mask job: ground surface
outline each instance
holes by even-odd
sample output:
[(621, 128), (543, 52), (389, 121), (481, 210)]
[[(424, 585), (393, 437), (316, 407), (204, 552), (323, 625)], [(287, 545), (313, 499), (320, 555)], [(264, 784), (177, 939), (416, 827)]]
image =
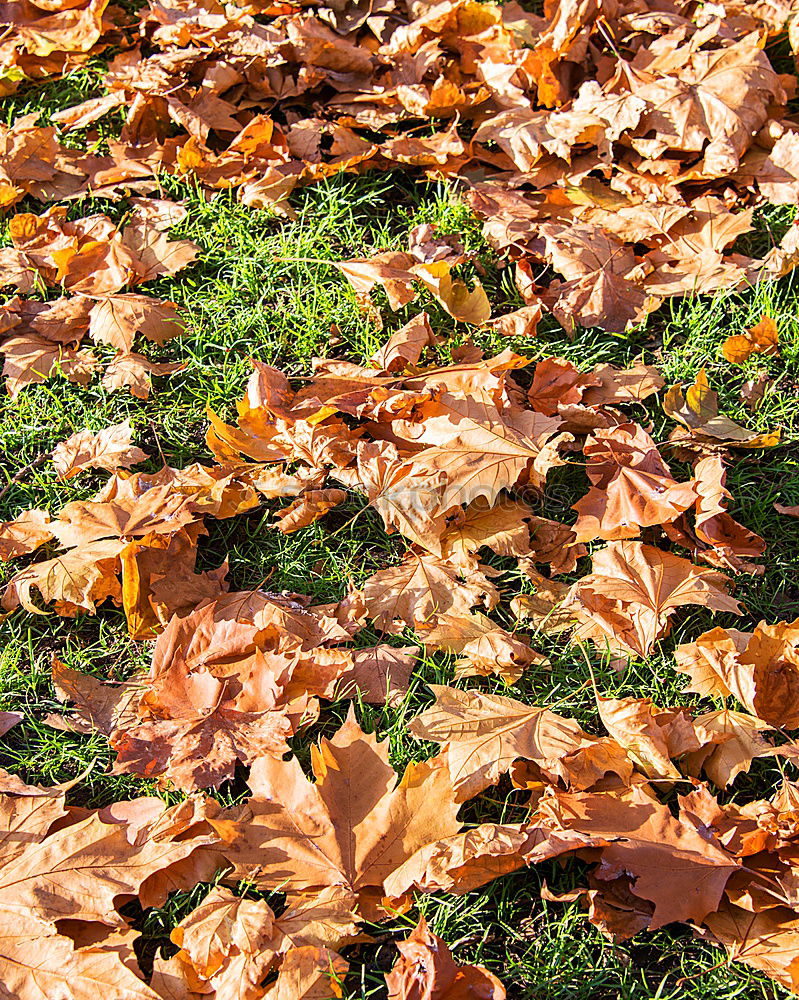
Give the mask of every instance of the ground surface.
[[(203, 249), (197, 263), (177, 276), (141, 289), (180, 302), (188, 333), (151, 356), (186, 362), (183, 372), (158, 380), (148, 402), (105, 393), (98, 380), (84, 388), (58, 378), (0, 402), (0, 450), (6, 479), (77, 429), (99, 430), (130, 415), (138, 444), (175, 466), (211, 459), (204, 442), (206, 405), (230, 419), (254, 357), (303, 376), (314, 354), (362, 360), (422, 305), (430, 311), (437, 332), (450, 334), (445, 350), (459, 344), (466, 334), (428, 297), (393, 315), (380, 300), (386, 326), (382, 332), (360, 313), (346, 280), (325, 262), (403, 246), (411, 226), (432, 221), (478, 250), (495, 314), (519, 304), (509, 272), (500, 269), (454, 190), (397, 173), (335, 179), (293, 195), (293, 222), (243, 208), (224, 193), (210, 200), (171, 181), (164, 195), (185, 199), (190, 215), (171, 236), (192, 238)], [(661, 310), (630, 335), (583, 331), (571, 342), (549, 317), (533, 341), (474, 336), (487, 352), (510, 347), (533, 358), (560, 354), (586, 369), (600, 361), (623, 365), (640, 358), (660, 365), (668, 382), (690, 381), (704, 366), (728, 416), (756, 430), (783, 428), (785, 445), (765, 453), (740, 452), (727, 480), (735, 498), (731, 513), (769, 542), (765, 576), (737, 578), (744, 619), (716, 615), (712, 623), (750, 629), (756, 622), (795, 618), (799, 604), (799, 522), (774, 514), (774, 501), (799, 505), (799, 278), (752, 291), (684, 300)], [(678, 997), (750, 998), (783, 996), (781, 988), (740, 965), (727, 965), (721, 951), (692, 939), (689, 932), (664, 930), (615, 948), (587, 923), (578, 906), (541, 902), (541, 884), (563, 891), (581, 882), (581, 863), (571, 860), (512, 875), (460, 898), (425, 898), (422, 908), (433, 928), (452, 946), (459, 960), (481, 961), (502, 977), (512, 996), (539, 1000)], [(0, 636), (0, 710), (23, 710), (27, 720), (4, 737), (0, 765), (30, 781), (51, 784), (80, 776), (72, 801), (93, 806), (142, 793), (141, 781), (105, 774), (110, 757), (105, 738), (64, 734), (43, 724), (46, 713), (59, 710), (49, 680), (49, 660), (55, 651), (69, 665), (106, 676), (125, 677), (148, 657), (148, 646), (129, 642), (122, 612), (105, 608), (96, 616), (71, 620), (16, 612), (2, 624)], [(340, 598), (350, 577), (357, 583), (402, 552), (402, 539), (387, 540), (375, 515), (345, 504), (322, 522), (286, 537), (267, 528), (275, 501), (250, 514), (214, 525), (201, 551), (205, 569), (229, 557), (232, 588), (255, 587), (268, 577), (270, 589), (310, 593), (320, 602)], [(673, 646), (712, 626), (703, 608), (682, 613), (656, 656), (621, 675), (595, 670), (599, 692), (652, 697), (661, 705), (691, 703), (671, 665)], [(552, 706), (598, 732), (586, 658), (559, 646), (551, 670), (531, 669), (513, 694), (525, 701)], [(405, 721), (431, 700), (424, 681), (450, 679), (448, 662), (440, 657), (423, 665), (403, 706), (393, 709), (358, 708), (360, 723), (390, 737), (395, 766), (427, 752), (404, 732)], [(11, 487), (0, 502), (0, 520), (31, 507), (52, 507), (93, 494), (105, 477), (88, 474), (64, 485), (46, 463)], [(724, 338), (758, 321), (766, 313), (780, 326), (782, 359), (754, 359), (738, 369), (726, 364), (719, 349)], [(90, 70), (69, 79), (24, 91), (6, 103), (5, 118), (43, 108), (46, 115), (100, 91)], [(138, 918), (151, 953), (167, 940), (170, 929), (203, 895), (198, 889)], [(568, 507), (586, 490), (580, 469), (561, 469), (549, 478), (542, 514), (565, 519)], [(379, 943), (370, 948), (363, 981), (349, 980), (350, 996), (376, 996), (395, 952)], [(770, 795), (780, 779), (779, 764), (759, 762), (731, 793), (749, 799)], [(790, 212), (763, 213), (746, 249), (766, 249), (790, 222)], [(503, 785), (476, 819), (519, 819), (511, 787)], [(757, 413), (745, 410), (740, 387), (761, 370), (772, 379)], [(121, 219), (125, 205), (85, 202), (70, 208), (73, 218), (99, 210)], [(636, 419), (652, 421), (654, 440), (664, 440), (665, 417), (656, 402)], [(324, 731), (335, 732), (349, 705), (345, 702), (324, 709)], [(415, 923), (411, 915), (392, 926), (405, 931)], [(392, 924), (377, 931), (390, 940)]]

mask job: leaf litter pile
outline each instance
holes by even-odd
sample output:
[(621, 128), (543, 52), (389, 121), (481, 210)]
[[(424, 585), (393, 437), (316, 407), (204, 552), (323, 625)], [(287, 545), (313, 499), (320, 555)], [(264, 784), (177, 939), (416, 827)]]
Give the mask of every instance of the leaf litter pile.
[[(0, 559), (19, 561), (2, 596), (3, 613), (77, 615), (121, 607), (133, 644), (150, 640), (150, 669), (116, 683), (52, 662), (52, 682), (65, 710), (46, 719), (52, 728), (108, 736), (116, 773), (139, 776), (167, 792), (91, 809), (72, 804), (72, 784), (38, 788), (4, 772), (0, 784), (0, 993), (13, 998), (316, 1000), (342, 995), (383, 921), (412, 912), (425, 893), (462, 894), (535, 863), (577, 857), (587, 872), (582, 889), (547, 898), (581, 900), (590, 921), (616, 942), (678, 921), (790, 989), (799, 990), (799, 784), (786, 777), (770, 799), (746, 801), (726, 790), (760, 758), (799, 764), (799, 622), (761, 622), (751, 632), (718, 626), (677, 647), (673, 665), (697, 697), (696, 709), (596, 694), (596, 734), (553, 709), (492, 692), (548, 667), (551, 654), (572, 644), (591, 663), (647, 659), (687, 605), (739, 615), (735, 575), (763, 573), (764, 539), (731, 516), (725, 470), (737, 453), (779, 445), (779, 430), (759, 435), (725, 417), (706, 375), (669, 389), (654, 366), (578, 368), (558, 356), (534, 361), (509, 349), (488, 358), (469, 340), (440, 364), (441, 336), (420, 311), (364, 362), (319, 357), (301, 381), (257, 360), (233, 424), (209, 411), (207, 441), (214, 462), (143, 473), (130, 422), (72, 435), (46, 457), (65, 484), (90, 468), (111, 474), (98, 494), (51, 511), (33, 508), (0, 525)], [(459, 323), (529, 338), (548, 312), (573, 336), (590, 325), (621, 333), (673, 296), (747, 287), (788, 274), (799, 262), (797, 225), (759, 258), (734, 251), (760, 204), (794, 205), (799, 195), (799, 126), (786, 114), (797, 80), (774, 69), (765, 48), (779, 35), (799, 47), (793, 4), (565, 0), (534, 14), (512, 3), (359, 1), (322, 4), (156, 1), (136, 12), (98, 0), (9, 0), (0, 13), (3, 93), (104, 58), (106, 94), (60, 112), (44, 127), (30, 114), (2, 127), (0, 202), (9, 215), (10, 246), (0, 251), (7, 300), (0, 313), (5, 385), (11, 397), (55, 375), (148, 399), (152, 380), (182, 367), (137, 353), (143, 338), (160, 346), (182, 332), (178, 306), (135, 289), (191, 265), (199, 248), (167, 234), (187, 213), (162, 193), (165, 174), (213, 194), (230, 188), (243, 205), (291, 215), (291, 191), (341, 171), (391, 171), (450, 178), (511, 270), (524, 306), (496, 317), (480, 280), (464, 281), (465, 247), (428, 224), (412, 230), (405, 250), (334, 262), (370, 319), (380, 318), (370, 292), (379, 286), (395, 311), (426, 290)], [(299, 593), (230, 590), (227, 567), (197, 571), (198, 543), (213, 521), (233, 518), (278, 500), (272, 529), (290, 535), (355, 501), (405, 545), (404, 555), (324, 606)], [(334, 735), (317, 738), (325, 701), (402, 705), (422, 652), (454, 654), (454, 678), (407, 727), (430, 754), (396, 774), (385, 741), (360, 729), (354, 709)], [(416, 922), (384, 980), (390, 997), (501, 1000), (507, 987), (483, 966), (459, 964), (423, 920)], [(146, 910), (202, 883), (207, 886), (170, 934), (173, 947), (143, 961), (131, 902)], [(550, 471), (580, 464), (588, 477), (583, 495), (555, 521), (536, 512)], [(776, 325), (768, 318), (723, 344), (729, 362), (780, 352)], [(518, 821), (471, 822), (469, 808), (502, 793), (512, 795)], [(101, 213), (75, 219), (69, 203), (90, 195), (125, 203), (122, 224)], [(645, 407), (659, 397), (673, 429), (657, 443)], [(310, 769), (291, 751), (302, 733), (312, 745)], [(115, 349), (103, 368), (88, 341)], [(247, 782), (233, 804), (219, 790)], [(116, 115), (115, 138), (96, 129)], [(3, 712), (4, 732), (21, 719)]]

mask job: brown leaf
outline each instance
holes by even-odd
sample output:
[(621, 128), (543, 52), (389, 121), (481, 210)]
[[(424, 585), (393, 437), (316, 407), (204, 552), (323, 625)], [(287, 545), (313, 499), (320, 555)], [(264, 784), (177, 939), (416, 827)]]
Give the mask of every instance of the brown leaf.
[(54, 656), (51, 665), (51, 677), (56, 694), (61, 702), (71, 702), (75, 710), (75, 717), (64, 719), (58, 716), (48, 716), (47, 723), (57, 728), (86, 733), (96, 730), (109, 737), (119, 723), (128, 724), (135, 718), (135, 709), (140, 696), (136, 683), (124, 684), (104, 682), (91, 675), (69, 668)]
[(564, 793), (553, 790), (539, 802), (537, 814), (551, 827), (607, 839), (612, 842), (601, 850), (600, 873), (630, 873), (634, 879), (631, 890), (636, 897), (655, 903), (650, 931), (676, 920), (702, 920), (720, 907), (726, 883), (739, 867), (737, 859), (727, 852), (710, 832), (697, 830), (686, 817), (675, 818), (669, 809), (652, 798), (643, 786), (634, 785), (621, 791)]
[(240, 877), (252, 877), (258, 885), (280, 887), (291, 891), (340, 886), (361, 894), (364, 902), (392, 871), (425, 844), (458, 831), (457, 809), (447, 769), (432, 762), (409, 765), (400, 784), (387, 759), (387, 745), (362, 732), (352, 714), (335, 736), (314, 747), (312, 759), (316, 783), (308, 782), (297, 761), (262, 758), (255, 762), (250, 775), (252, 820), (241, 828), (241, 837), (230, 856)]
[(181, 362), (155, 363), (139, 354), (119, 352), (106, 367), (102, 379), (103, 387), (112, 392), (127, 388), (134, 397), (144, 400), (148, 399), (152, 385), (150, 375), (160, 376), (174, 373), (183, 369), (185, 365)]
[(504, 336), (523, 336), (532, 338), (536, 336), (538, 326), (542, 313), (542, 305), (538, 303), (533, 305), (526, 305), (518, 309), (488, 321), (489, 328)]
[(104, 538), (89, 543), (49, 560), (34, 564), (20, 571), (11, 578), (3, 594), (2, 605), (7, 612), (21, 606), (34, 615), (44, 613), (33, 601), (31, 592), (34, 588), (38, 590), (45, 604), (55, 603), (60, 613), (74, 616), (81, 607), (90, 612), (110, 596), (120, 605), (122, 598), (121, 587), (117, 577), (119, 556), (125, 543), (115, 538)]
[(742, 334), (732, 336), (726, 339), (722, 346), (722, 351), (726, 360), (732, 364), (743, 364), (754, 354), (761, 354), (774, 355), (779, 353), (779, 338), (778, 329), (775, 322), (772, 318), (764, 316), (756, 325), (748, 329)]
[(25, 512), (12, 521), (0, 522), (0, 559), (5, 560), (15, 559), (20, 556), (29, 554), (51, 539), (53, 535), (48, 526), (50, 522), (50, 515), (46, 510), (33, 509)]
[(747, 773), (754, 758), (775, 755), (774, 747), (760, 734), (771, 727), (761, 720), (747, 714), (725, 709), (697, 715), (694, 721), (697, 726), (717, 736), (719, 744), (710, 744), (686, 756), (685, 761), (687, 773), (698, 774), (700, 768), (717, 787), (723, 788), (731, 784), (739, 773)]
[(484, 967), (472, 965), (457, 966), (445, 942), (430, 931), (423, 916), (408, 938), (396, 944), (401, 955), (391, 972), (386, 974), (386, 983), (390, 1000), (415, 1000), (423, 996), (434, 996), (443, 1000), (477, 1000), (505, 1000), (506, 992), (500, 981)]
[(670, 618), (676, 610), (688, 604), (705, 606), (713, 609), (740, 613), (740, 606), (726, 591), (727, 578), (717, 572), (696, 567), (687, 560), (648, 545), (625, 541), (613, 542), (593, 556), (593, 572), (574, 585), (565, 606), (573, 607), (582, 624), (574, 631), (577, 638), (589, 638), (601, 648), (607, 646), (635, 655), (646, 656), (658, 638), (667, 632)]
[(695, 642), (680, 645), (675, 652), (678, 671), (689, 674), (692, 682), (688, 689), (704, 695), (721, 696), (733, 695), (751, 714), (771, 725), (792, 729), (799, 728), (799, 619), (791, 623), (782, 622), (772, 625), (761, 622), (752, 633), (717, 628), (702, 634)]
[(425, 348), (435, 346), (437, 339), (432, 331), (427, 313), (421, 313), (412, 319), (389, 338), (382, 348), (370, 357), (369, 366), (385, 373), (398, 372), (418, 363), (422, 352)]
[(45, 339), (34, 334), (9, 337), (0, 344), (0, 352), (6, 356), (3, 371), (8, 392), (12, 399), (27, 385), (44, 383), (51, 375), (58, 373), (64, 375), (68, 381), (82, 385), (87, 385), (98, 365), (97, 357), (88, 350), (79, 350)]
[(577, 788), (589, 788), (613, 770), (624, 780), (629, 780), (633, 770), (620, 747), (613, 748), (611, 741), (597, 740), (585, 733), (577, 723), (545, 709), (526, 705), (504, 696), (431, 685), (436, 698), (436, 704), (413, 719), (408, 728), (415, 737), (441, 744), (447, 751), (447, 764), (459, 801), (468, 799), (495, 782), (519, 759), (533, 761), (552, 782), (560, 780)]
[(574, 528), (578, 542), (585, 542), (600, 538), (611, 540), (636, 537), (642, 527), (663, 524), (676, 518), (697, 501), (693, 483), (676, 483), (650, 436), (638, 424), (624, 424), (607, 430), (599, 429), (590, 436), (583, 449), (588, 460), (587, 471), (592, 487), (588, 494), (572, 506), (579, 514)]
[(504, 556), (521, 556), (530, 553), (530, 521), (535, 520), (531, 508), (522, 502), (500, 497), (498, 503), (492, 506), (488, 499), (479, 496), (464, 512), (462, 516), (441, 540), (441, 555), (447, 560), (463, 567), (476, 567), (477, 561), (474, 554), (484, 547)]
[(519, 567), (534, 584), (535, 590), (533, 594), (519, 594), (510, 601), (510, 609), (519, 621), (530, 622), (535, 629), (547, 635), (555, 634), (572, 628), (575, 623), (574, 613), (561, 607), (569, 591), (569, 586), (549, 579), (537, 572), (530, 560), (520, 560)]
[(285, 711), (276, 705), (276, 693), (269, 692), (269, 680), (265, 679), (258, 708), (246, 704), (236, 691), (240, 684), (217, 677), (205, 670), (188, 671), (184, 664), (176, 664), (152, 680), (147, 694), (139, 704), (140, 719), (134, 725), (116, 729), (110, 740), (118, 755), (114, 767), (118, 773), (134, 773), (162, 778), (185, 790), (213, 787), (233, 777), (236, 760), (249, 764), (266, 754), (279, 756), (287, 751), (286, 739), (293, 732)]
[(491, 609), (497, 602), (499, 595), (494, 586), (479, 572), (469, 574), (470, 582), (460, 582), (460, 570), (454, 565), (430, 555), (410, 552), (399, 566), (379, 570), (364, 583), (364, 599), (368, 615), (382, 631), (397, 631), (397, 622), (401, 621), (411, 627), (433, 623), (442, 614), (467, 615), (471, 608), (480, 603)]
[(124, 926), (115, 908), (116, 899), (137, 894), (141, 885), (149, 876), (185, 859), (196, 849), (218, 842), (218, 836), (206, 822), (202, 805), (191, 806), (188, 822), (181, 819), (189, 803), (165, 809), (139, 829), (125, 822), (109, 822), (96, 811), (56, 829), (38, 842), (32, 842), (19, 854), (5, 864), (0, 882), (0, 909), (10, 917), (38, 919), (53, 929), (56, 921), (77, 920), (96, 922), (111, 927)]
[(141, 295), (128, 294), (108, 296), (97, 300), (90, 313), (90, 333), (94, 341), (111, 345), (123, 354), (130, 354), (135, 336), (138, 332), (153, 343), (161, 344), (183, 333), (183, 328), (178, 319), (176, 304), (170, 301)]
[(725, 446), (749, 449), (771, 447), (779, 443), (780, 437), (779, 431), (761, 435), (743, 428), (718, 412), (718, 394), (710, 389), (704, 369), (697, 376), (695, 383), (683, 391), (679, 385), (671, 387), (664, 398), (663, 405), (666, 414), (678, 421), (688, 430), (687, 434), (675, 431), (670, 438), (689, 448), (695, 447), (701, 452), (703, 448)]
[(676, 709), (660, 709), (649, 699), (622, 698), (618, 699), (596, 697), (600, 717), (608, 732), (627, 752), (644, 774), (651, 778), (683, 778), (680, 771), (671, 760), (699, 750), (708, 740), (708, 734), (703, 733), (693, 721), (687, 711)]
[(698, 553), (702, 559), (710, 564), (737, 571), (758, 573), (763, 571), (759, 565), (750, 560), (762, 557), (766, 547), (764, 539), (737, 522), (726, 511), (726, 502), (732, 499), (732, 494), (726, 489), (726, 471), (721, 456), (715, 453), (699, 461), (695, 467), (695, 487), (697, 491), (695, 534), (700, 541), (711, 547), (710, 551), (705, 550)]
[(132, 946), (113, 946), (113, 939), (78, 948), (69, 937), (57, 933), (48, 925), (5, 909), (0, 909), (0, 977), (8, 994), (20, 1000), (38, 1000), (63, 997), (78, 1000), (91, 1000), (98, 996), (98, 992), (124, 1000), (159, 1000), (158, 995), (130, 968), (136, 964)]
[(703, 921), (708, 937), (724, 946), (732, 961), (739, 961), (757, 970), (765, 973), (791, 991), (796, 991), (799, 986), (799, 923), (793, 911), (786, 907), (779, 907), (759, 913), (752, 913), (725, 901), (716, 913), (709, 914)]
[(502, 489), (512, 487), (524, 476), (532, 486), (541, 488), (550, 469), (563, 463), (556, 450), (563, 439), (555, 436), (560, 420), (523, 410), (500, 411), (488, 393), (475, 393), (464, 399), (445, 395), (421, 426), (417, 442), (430, 446), (410, 459), (413, 472), (420, 475), (446, 477), (446, 486), (440, 501), (442, 512), (485, 496), (492, 503)]
[(88, 468), (99, 468), (114, 472), (146, 460), (148, 455), (140, 449), (132, 445), (132, 431), (130, 420), (128, 419), (120, 423), (106, 428), (94, 434), (87, 430), (75, 433), (55, 447), (52, 458), (54, 467), (59, 476), (63, 480), (69, 479)]
[(347, 494), (345, 490), (335, 489), (309, 490), (304, 492), (287, 507), (277, 512), (275, 526), (282, 534), (288, 534), (306, 527), (323, 517), (328, 511), (346, 500)]
[[(296, 974), (299, 951), (305, 950), (315, 956), (320, 967), (324, 972), (325, 945), (337, 943), (358, 930), (355, 916), (350, 907), (352, 901), (336, 890), (323, 890), (314, 904), (301, 901), (278, 918), (265, 901), (236, 896), (227, 889), (214, 888), (204, 901), (174, 928), (170, 938), (181, 949), (171, 961), (172, 976), (183, 980), (184, 989), (214, 990), (218, 996), (229, 996), (244, 1000), (261, 995), (260, 985), (269, 972), (278, 969), (277, 994), (288, 988), (288, 983)], [(154, 983), (160, 984), (166, 971), (163, 967), (155, 971)], [(339, 956), (329, 953), (337, 968), (345, 972)], [(311, 955), (305, 955), (302, 964), (307, 964)]]
[(460, 653), (462, 657), (455, 662), (455, 679), (470, 676), (489, 676), (495, 673), (509, 685), (518, 681), (526, 669), (533, 664), (548, 664), (546, 658), (526, 643), (499, 626), (484, 615), (479, 613), (470, 615), (442, 614), (437, 616), (435, 625), (431, 627), (416, 625), (427, 647)]

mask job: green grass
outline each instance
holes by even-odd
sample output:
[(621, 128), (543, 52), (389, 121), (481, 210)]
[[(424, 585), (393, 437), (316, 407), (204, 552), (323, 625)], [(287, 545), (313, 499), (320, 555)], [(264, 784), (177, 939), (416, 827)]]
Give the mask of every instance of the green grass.
[[(97, 429), (130, 416), (140, 445), (176, 466), (212, 459), (204, 444), (206, 405), (231, 418), (254, 356), (296, 375), (307, 374), (313, 355), (362, 360), (422, 306), (430, 311), (444, 360), (468, 334), (423, 292), (414, 304), (394, 314), (378, 296), (386, 327), (381, 331), (358, 310), (353, 292), (336, 269), (322, 262), (403, 246), (410, 227), (425, 221), (461, 235), (479, 255), (495, 313), (520, 305), (509, 270), (499, 268), (480, 235), (480, 228), (449, 187), (395, 173), (334, 179), (293, 195), (294, 221), (243, 208), (227, 193), (209, 199), (172, 180), (164, 181), (164, 194), (185, 200), (189, 216), (171, 235), (193, 239), (202, 249), (194, 267), (142, 289), (178, 301), (187, 326), (186, 335), (162, 348), (138, 347), (155, 358), (184, 361), (186, 370), (157, 380), (149, 401), (104, 392), (98, 379), (83, 389), (58, 378), (24, 391), (15, 402), (0, 397), (0, 446), (6, 478), (77, 429)], [(758, 431), (782, 427), (784, 444), (769, 452), (738, 452), (729, 473), (734, 515), (767, 538), (769, 550), (763, 577), (737, 577), (737, 593), (747, 611), (740, 620), (692, 608), (676, 616), (672, 632), (648, 660), (634, 663), (624, 675), (593, 665), (600, 693), (652, 697), (660, 705), (692, 704), (673, 665), (672, 648), (717, 623), (749, 628), (759, 621), (794, 617), (799, 600), (799, 521), (775, 515), (773, 502), (799, 503), (799, 286), (788, 278), (746, 293), (732, 292), (667, 304), (628, 336), (584, 330), (572, 342), (549, 316), (537, 339), (509, 341), (477, 331), (473, 338), (489, 353), (509, 347), (532, 358), (561, 354), (585, 370), (600, 362), (624, 365), (642, 358), (660, 365), (668, 382), (689, 381), (704, 367), (727, 415)], [(458, 959), (484, 962), (504, 980), (512, 997), (530, 1000), (781, 997), (783, 990), (744, 967), (725, 965), (721, 951), (693, 939), (686, 928), (666, 929), (614, 947), (589, 925), (577, 905), (542, 902), (541, 883), (563, 890), (580, 884), (585, 866), (573, 859), (515, 874), (461, 897), (427, 896), (419, 904), (434, 929), (453, 946)], [(15, 611), (0, 626), (0, 710), (23, 710), (26, 721), (3, 738), (0, 765), (30, 781), (49, 784), (83, 775), (70, 800), (90, 807), (156, 790), (145, 782), (108, 775), (110, 756), (105, 739), (66, 734), (45, 725), (46, 714), (61, 711), (48, 679), (51, 656), (102, 677), (123, 678), (148, 661), (149, 646), (129, 642), (121, 612), (103, 607), (98, 615), (69, 620)], [(350, 577), (359, 583), (374, 570), (400, 558), (406, 543), (398, 536), (387, 538), (376, 515), (353, 499), (316, 524), (286, 538), (268, 527), (277, 501), (227, 522), (213, 522), (201, 548), (201, 565), (214, 566), (229, 557), (232, 587), (256, 586), (271, 572), (269, 588), (304, 592), (323, 602), (340, 598)], [(531, 669), (511, 694), (525, 701), (550, 704), (599, 732), (586, 658), (560, 640), (541, 640), (553, 667)], [(357, 706), (361, 724), (389, 738), (396, 768), (431, 751), (407, 735), (406, 722), (431, 700), (425, 683), (451, 681), (451, 661), (440, 656), (422, 660), (406, 700), (394, 710)], [(34, 506), (57, 510), (67, 501), (91, 495), (106, 477), (87, 473), (63, 485), (46, 462), (11, 487), (0, 503), (3, 520)], [(349, 997), (381, 996), (382, 975), (393, 963), (392, 935), (403, 935), (417, 919), (413, 913), (374, 930), (379, 942), (353, 950)], [(719, 348), (726, 337), (757, 321), (765, 312), (778, 320), (783, 358), (755, 358), (740, 369), (726, 364)], [(34, 88), (8, 101), (4, 118), (46, 106), (49, 113), (98, 92), (92, 67), (58, 83)], [(171, 928), (200, 899), (200, 889), (173, 897), (163, 909), (137, 915), (143, 933), (142, 954), (151, 958)], [(568, 509), (586, 490), (580, 469), (561, 469), (550, 477), (539, 512), (563, 520), (574, 516)], [(503, 782), (487, 801), (468, 807), (471, 820), (523, 818), (523, 797)], [(747, 800), (772, 793), (781, 776), (779, 763), (769, 762), (738, 782), (733, 793)], [(764, 369), (772, 380), (760, 410), (752, 415), (740, 399), (742, 383)], [(761, 247), (785, 220), (785, 213), (762, 213), (748, 248)], [(653, 422), (655, 439), (663, 441), (672, 425), (655, 402), (634, 415)], [(333, 733), (345, 716), (348, 702), (327, 705), (315, 733)], [(120, 217), (126, 206), (87, 202), (70, 207), (73, 218), (99, 210)], [(491, 558), (493, 566), (509, 571), (502, 582), (510, 595), (526, 586), (507, 560)], [(300, 759), (307, 764), (310, 735), (295, 740)], [(499, 681), (485, 681), (488, 689), (504, 690)], [(334, 323), (339, 340), (328, 346)], [(365, 632), (358, 642), (378, 639)]]

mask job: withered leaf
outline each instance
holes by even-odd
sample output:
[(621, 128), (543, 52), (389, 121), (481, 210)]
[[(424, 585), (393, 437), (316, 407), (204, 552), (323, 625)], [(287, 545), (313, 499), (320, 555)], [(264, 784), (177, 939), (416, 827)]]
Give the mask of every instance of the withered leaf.
[(62, 480), (69, 479), (88, 468), (98, 468), (113, 472), (121, 468), (127, 468), (147, 459), (147, 453), (132, 445), (132, 428), (129, 418), (119, 424), (108, 427), (94, 434), (87, 430), (76, 433), (58, 444), (54, 450), (52, 460), (57, 473)]
[(497, 603), (499, 594), (487, 578), (477, 571), (468, 573), (468, 582), (460, 581), (461, 571), (455, 564), (430, 555), (410, 552), (399, 566), (379, 570), (364, 583), (364, 599), (367, 612), (378, 628), (389, 632), (397, 630), (396, 622), (403, 622), (411, 627), (434, 623), (441, 614), (467, 615), (472, 607), (483, 603), (488, 609)]
[(468, 799), (499, 779), (517, 759), (534, 761), (554, 782), (559, 779), (578, 788), (590, 787), (615, 768), (620, 777), (629, 779), (632, 769), (621, 748), (591, 737), (575, 722), (543, 708), (526, 705), (504, 696), (430, 685), (436, 697), (436, 704), (413, 719), (408, 728), (414, 736), (441, 744), (446, 750), (446, 761), (459, 799)]
[(728, 578), (717, 572), (698, 568), (687, 560), (660, 549), (637, 542), (612, 542), (593, 556), (593, 573), (581, 579), (571, 590), (565, 606), (573, 608), (581, 623), (574, 632), (577, 638), (590, 638), (601, 648), (607, 644), (635, 655), (646, 656), (656, 640), (668, 630), (670, 617), (685, 604), (703, 605), (714, 609), (740, 613), (740, 604), (727, 593)]
[(241, 877), (250, 877), (259, 885), (301, 890), (338, 886), (360, 893), (365, 904), (386, 877), (424, 844), (457, 832), (461, 828), (455, 817), (458, 809), (447, 768), (435, 762), (409, 765), (400, 783), (388, 761), (386, 744), (362, 732), (352, 714), (332, 740), (323, 740), (313, 751), (314, 784), (307, 780), (297, 760), (259, 759), (252, 768), (250, 780), (253, 795), (248, 804), (253, 817), (241, 830), (230, 857)]
[(386, 977), (386, 983), (390, 1000), (414, 1000), (418, 997), (428, 995), (445, 1000), (473, 1000), (504, 1000), (506, 993), (500, 981), (483, 966), (456, 964), (447, 945), (429, 930), (425, 920), (422, 916), (417, 925), (406, 940), (396, 943), (401, 956)]
[(630, 890), (637, 896), (654, 904), (650, 930), (677, 920), (702, 920), (720, 906), (726, 883), (739, 867), (739, 861), (724, 849), (712, 834), (697, 830), (687, 818), (675, 818), (668, 808), (652, 798), (645, 788), (634, 785), (620, 791), (566, 793), (553, 790), (539, 802), (536, 813), (552, 827), (605, 838), (613, 842), (601, 850), (600, 873), (604, 870), (613, 875), (629, 871), (635, 880)]

